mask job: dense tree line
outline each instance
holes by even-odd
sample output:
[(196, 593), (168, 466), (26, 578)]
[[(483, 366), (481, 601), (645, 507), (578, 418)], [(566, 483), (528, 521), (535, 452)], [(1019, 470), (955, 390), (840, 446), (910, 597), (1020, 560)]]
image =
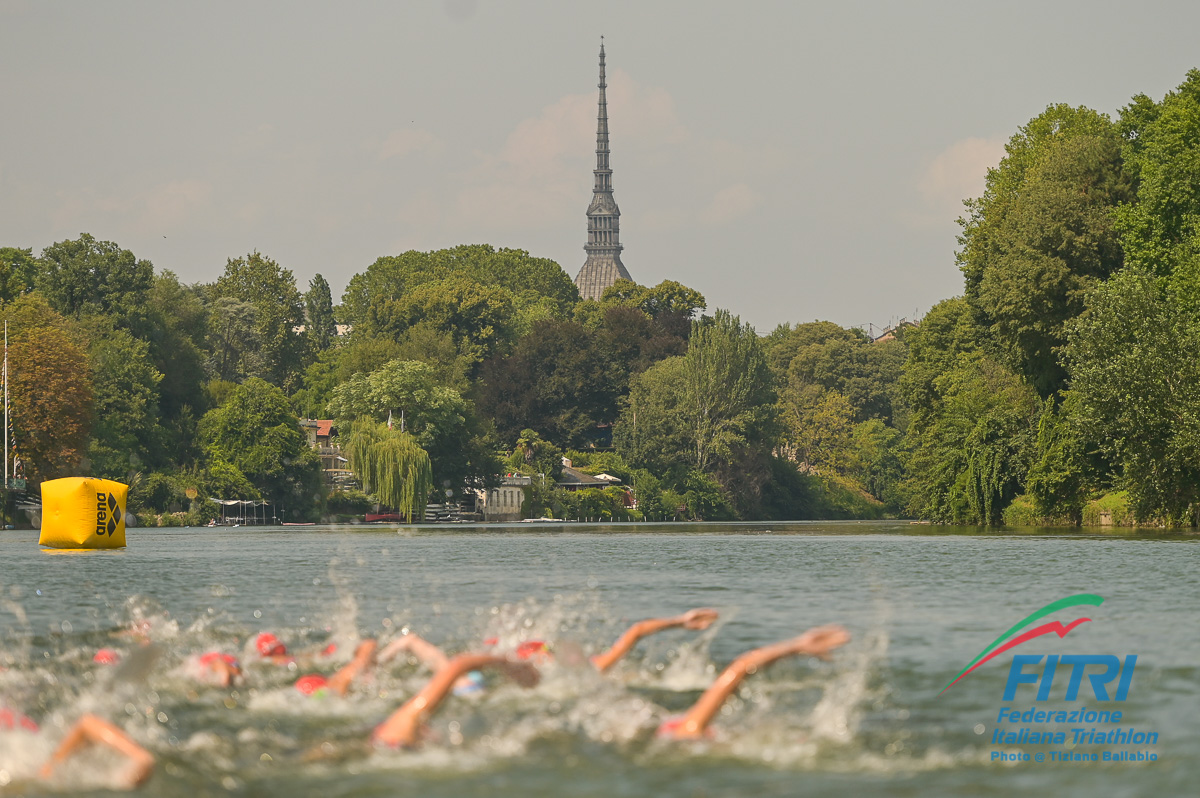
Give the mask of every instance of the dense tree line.
[[(1200, 70), (1160, 101), (1138, 95), (1115, 118), (1084, 107), (1055, 104), (1016, 131), (978, 198), (967, 200), (958, 254), (965, 290), (880, 341), (829, 322), (784, 324), (764, 336), (682, 284), (617, 282), (597, 301), (582, 301), (569, 276), (555, 262), (483, 244), (381, 257), (351, 278), (338, 304), (321, 274), (302, 291), (291, 272), (260, 251), (229, 259), (213, 283), (188, 285), (118, 245), (84, 235), (42, 249), (0, 248), (0, 302), (10, 326), (13, 441), (31, 482), (82, 472), (129, 481), (135, 513), (193, 522), (214, 511), (208, 497), (270, 500), (290, 519), (381, 503), (418, 516), (424, 507), (515, 471), (535, 476), (524, 511), (555, 516), (732, 519), (907, 515), (956, 523), (1080, 521), (1100, 498), (1144, 522), (1191, 523), (1200, 499), (1200, 367), (1193, 353), (1200, 323)], [(328, 495), (298, 418), (336, 419), (344, 450), (366, 493)], [(622, 487), (568, 494), (553, 488), (565, 458), (584, 471), (615, 475), (638, 496), (632, 509)]]
[(958, 523), (1080, 522), (1088, 505), (1103, 497), (1118, 497), (1131, 518), (1149, 523), (1194, 523), (1199, 492), (1195, 340), (1200, 256), (1200, 71), (1192, 70), (1180, 86), (1158, 102), (1139, 94), (1114, 119), (1090, 109), (1055, 104), (1023, 127), (1009, 141), (1005, 158), (989, 172), (983, 196), (967, 203), (959, 257), (965, 280), (965, 296), (936, 305), (908, 338), (909, 354), (901, 386), (912, 413), (906, 446), (905, 507), (911, 513)]

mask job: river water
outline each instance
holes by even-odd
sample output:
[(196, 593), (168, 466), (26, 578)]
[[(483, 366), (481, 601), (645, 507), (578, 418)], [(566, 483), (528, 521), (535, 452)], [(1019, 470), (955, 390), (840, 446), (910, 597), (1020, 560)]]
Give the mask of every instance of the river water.
[[(1199, 539), (1185, 535), (998, 532), (873, 523), (247, 528), (132, 530), (124, 551), (54, 553), (37, 548), (35, 532), (0, 532), (0, 706), (18, 709), (41, 724), (40, 732), (0, 732), (0, 794), (104, 794), (121, 769), (110, 754), (94, 751), (69, 763), (49, 786), (31, 778), (75, 718), (88, 711), (115, 721), (156, 755), (160, 763), (146, 790), (151, 795), (487, 796), (996, 795), (1193, 795), (1200, 780)], [(526, 639), (547, 639), (557, 652), (600, 650), (632, 621), (693, 608), (715, 607), (723, 617), (706, 632), (671, 631), (646, 640), (607, 676), (553, 661), (532, 690), (491, 681), (483, 695), (449, 699), (431, 723), (431, 739), (418, 751), (375, 750), (358, 743), (429, 676), (415, 662), (392, 663), (343, 698), (307, 698), (290, 686), (301, 672), (332, 672), (363, 635), (389, 640), (407, 628), (453, 651), (479, 649), (489, 636), (509, 648)], [(1062, 611), (1046, 620), (1092, 618), (1062, 639), (1053, 634), (1030, 641), (1013, 653), (1138, 655), (1126, 701), (1098, 702), (1085, 682), (1076, 701), (1064, 700), (1070, 668), (1061, 664), (1048, 699), (1023, 686), (1013, 702), (1001, 701), (1013, 655), (1003, 654), (938, 694), (996, 636), (1051, 601), (1083, 592), (1102, 596), (1103, 605)], [(687, 707), (737, 653), (831, 621), (846, 625), (854, 639), (828, 662), (786, 659), (749, 678), (703, 742), (668, 742), (653, 736), (659, 720)], [(1000, 707), (1031, 708), (1122, 710), (1121, 727), (1159, 735), (1154, 745), (994, 745), (996, 728), (1033, 730), (1112, 729), (1112, 723), (997, 724)], [(247, 671), (247, 684), (233, 689), (203, 686), (188, 674), (188, 660), (210, 649), (239, 655)], [(252, 640), (261, 631), (272, 631), (294, 652), (316, 651), (337, 641), (339, 654), (286, 667), (256, 658)], [(1154, 761), (1050, 762), (1049, 751), (1153, 753)], [(116, 648), (127, 661), (116, 668), (91, 662), (99, 647)], [(141, 624), (150, 626), (151, 648), (118, 633)], [(1030, 754), (1030, 761), (999, 761), (996, 754)]]

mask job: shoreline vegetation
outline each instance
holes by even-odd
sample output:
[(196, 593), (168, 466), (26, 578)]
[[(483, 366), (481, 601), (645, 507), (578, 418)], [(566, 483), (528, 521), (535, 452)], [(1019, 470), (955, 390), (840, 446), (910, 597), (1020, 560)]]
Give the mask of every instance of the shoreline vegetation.
[[(271, 520), (301, 523), (381, 511), (423, 520), (429, 508), (478, 508), (478, 499), (505, 497), (506, 514), (528, 518), (735, 520), (912, 518), (945, 525), (1195, 528), (1200, 510), (1200, 281), (1200, 70), (1191, 70), (1178, 88), (1157, 101), (1140, 94), (1114, 114), (1058, 103), (1017, 128), (979, 198), (966, 199), (956, 260), (964, 276), (963, 293), (875, 336), (826, 321), (784, 324), (763, 335), (692, 288), (669, 280), (652, 287), (619, 280), (597, 300), (583, 300), (560, 264), (519, 250), (472, 245), (380, 257), (351, 278), (338, 304), (319, 273), (302, 292), (292, 272), (259, 251), (228, 259), (215, 281), (185, 285), (173, 273), (88, 233), (43, 247), (0, 246), (0, 308), (8, 322), (14, 470), (33, 492), (44, 479), (85, 473), (130, 484), (129, 511), (161, 525), (201, 525), (220, 515), (216, 500), (269, 503)], [(16, 489), (7, 492), (5, 522), (18, 522)]]

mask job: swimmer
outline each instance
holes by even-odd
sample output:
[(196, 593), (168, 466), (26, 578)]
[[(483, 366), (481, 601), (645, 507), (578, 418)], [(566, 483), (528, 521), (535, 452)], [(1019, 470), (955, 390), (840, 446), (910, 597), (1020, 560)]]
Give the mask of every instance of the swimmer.
[(828, 625), (811, 629), (794, 639), (759, 648), (742, 654), (731, 663), (683, 716), (665, 721), (658, 729), (658, 736), (676, 739), (695, 739), (704, 736), (708, 726), (726, 700), (747, 676), (783, 657), (795, 655), (807, 655), (826, 660), (829, 652), (847, 643), (851, 636), (842, 626)]
[[(716, 610), (700, 607), (676, 616), (643, 620), (632, 625), (609, 649), (591, 658), (592, 664), (603, 674), (628, 653), (644, 637), (671, 628), (683, 628), (691, 630), (705, 630), (719, 617)], [(415, 634), (408, 633), (388, 644), (379, 654), (379, 662), (388, 662), (401, 652), (411, 653), (421, 662), (435, 672), (444, 667), (449, 660), (446, 654), (438, 647)], [(550, 658), (550, 649), (543, 640), (522, 641), (514, 652), (519, 659), (535, 659), (541, 661)]]
[(511, 660), (506, 657), (489, 654), (460, 654), (450, 659), (440, 668), (423, 688), (375, 729), (371, 738), (375, 744), (395, 748), (410, 748), (419, 744), (424, 721), (433, 715), (460, 679), (469, 673), (490, 669), (497, 669), (523, 687), (529, 688), (535, 686), (540, 679), (540, 674), (531, 663)]
[[(112, 724), (94, 715), (88, 714), (80, 718), (69, 731), (48, 762), (43, 765), (38, 774), (43, 780), (52, 778), (55, 765), (62, 763), (80, 749), (92, 744), (102, 744), (125, 756), (130, 762), (130, 766), (119, 780), (120, 786), (126, 789), (137, 787), (144, 783), (153, 772), (155, 760), (152, 754), (135, 742), (124, 732)], [(0, 706), (0, 731), (13, 731), (18, 730), (36, 734), (39, 730), (37, 723), (18, 712)]]
[(288, 652), (286, 646), (273, 634), (269, 632), (263, 632), (258, 635), (255, 641), (255, 647), (260, 656), (265, 660), (282, 665), (288, 665), (295, 660)]
[(122, 775), (119, 782), (123, 788), (130, 789), (141, 786), (153, 773), (155, 758), (151, 753), (135, 742), (124, 732), (111, 723), (91, 714), (80, 717), (40, 772), (41, 778), (48, 779), (52, 777), (55, 765), (62, 763), (80, 749), (96, 744), (102, 744), (121, 754), (129, 760), (130, 765)]
[(318, 696), (331, 692), (339, 696), (345, 696), (354, 680), (372, 669), (376, 661), (377, 641), (368, 637), (359, 644), (351, 661), (327, 679), (319, 674), (309, 674), (298, 679), (295, 684), (296, 688), (305, 695)]
[(199, 681), (218, 687), (227, 688), (243, 681), (243, 672), (238, 661), (234, 656), (214, 651), (210, 651), (190, 661), (188, 671), (191, 676)]

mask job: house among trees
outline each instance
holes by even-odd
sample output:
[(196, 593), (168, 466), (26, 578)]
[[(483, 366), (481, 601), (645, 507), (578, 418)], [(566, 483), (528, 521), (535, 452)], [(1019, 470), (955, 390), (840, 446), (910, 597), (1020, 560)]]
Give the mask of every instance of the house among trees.
[(337, 430), (332, 420), (300, 419), (299, 424), (306, 437), (309, 447), (318, 453), (321, 463), (322, 474), (325, 484), (340, 487), (347, 487), (357, 482), (349, 467), (349, 463), (339, 447), (332, 443), (332, 438), (336, 436)]
[(898, 332), (903, 329), (919, 327), (919, 322), (913, 322), (903, 318), (897, 324), (885, 328), (881, 334), (877, 337), (873, 338), (872, 343), (881, 343), (889, 341), (896, 340)]
[(499, 486), (490, 488), (471, 488), (476, 497), (475, 510), (485, 522), (510, 522), (522, 520), (522, 507), (526, 489), (532, 485), (532, 477), (519, 474), (510, 474), (503, 477)]
[(587, 474), (568, 465), (570, 461), (565, 459), (561, 475), (555, 484), (559, 488), (570, 491), (577, 491), (591, 488), (598, 489), (603, 489), (613, 485), (620, 485), (622, 480), (607, 474), (593, 475)]

